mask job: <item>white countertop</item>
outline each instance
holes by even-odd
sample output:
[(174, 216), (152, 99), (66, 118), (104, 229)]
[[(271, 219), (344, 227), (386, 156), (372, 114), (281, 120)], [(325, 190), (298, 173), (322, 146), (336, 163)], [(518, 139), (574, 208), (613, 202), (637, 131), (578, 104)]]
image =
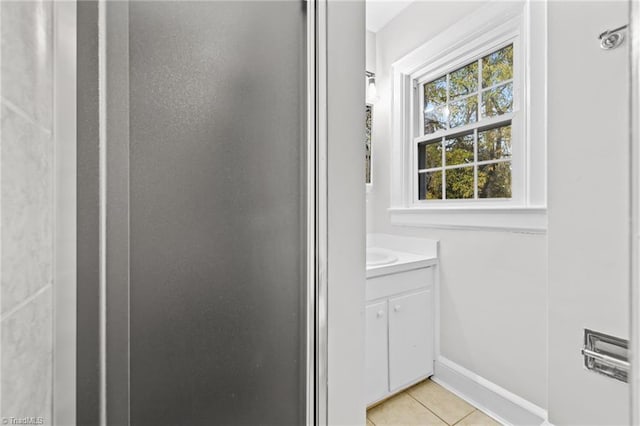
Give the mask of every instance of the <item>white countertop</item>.
[(370, 278), (385, 275), (431, 266), (437, 263), (438, 259), (436, 255), (418, 254), (394, 250), (391, 250), (384, 248), (394, 253), (399, 258), (396, 262), (384, 265), (366, 266), (366, 278)]

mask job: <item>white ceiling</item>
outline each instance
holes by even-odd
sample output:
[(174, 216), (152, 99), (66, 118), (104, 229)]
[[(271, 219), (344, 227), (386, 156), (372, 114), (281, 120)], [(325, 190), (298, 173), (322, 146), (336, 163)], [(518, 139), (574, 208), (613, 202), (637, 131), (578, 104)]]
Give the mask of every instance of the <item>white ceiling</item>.
[(366, 0), (366, 29), (375, 33), (381, 29), (404, 9), (410, 5), (413, 1), (399, 0)]

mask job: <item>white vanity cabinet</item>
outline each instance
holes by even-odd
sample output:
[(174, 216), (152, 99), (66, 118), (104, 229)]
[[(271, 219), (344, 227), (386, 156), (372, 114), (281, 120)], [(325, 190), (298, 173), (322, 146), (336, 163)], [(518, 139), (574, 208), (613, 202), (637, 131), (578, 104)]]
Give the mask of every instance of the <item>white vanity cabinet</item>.
[(365, 337), (366, 343), (365, 366), (366, 386), (365, 392), (367, 404), (371, 404), (387, 397), (433, 374), (434, 346), (434, 266), (367, 278), (366, 333)]
[(366, 390), (366, 397), (368, 402), (375, 401), (383, 398), (389, 392), (388, 358), (388, 330), (387, 301), (372, 304), (366, 307), (366, 326), (365, 345), (366, 349), (365, 364)]
[(393, 392), (433, 373), (433, 290), (429, 289), (414, 294), (410, 294), (389, 299), (389, 357), (389, 390)]

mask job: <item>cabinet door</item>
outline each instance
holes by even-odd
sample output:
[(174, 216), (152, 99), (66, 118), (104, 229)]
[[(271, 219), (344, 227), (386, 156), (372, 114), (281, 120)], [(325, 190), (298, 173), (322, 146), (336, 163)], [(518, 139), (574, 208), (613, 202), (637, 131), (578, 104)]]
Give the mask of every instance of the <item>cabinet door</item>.
[(389, 299), (389, 370), (390, 390), (392, 391), (433, 373), (434, 331), (433, 289), (395, 298)]
[(365, 342), (366, 346), (365, 361), (365, 372), (366, 382), (365, 395), (367, 404), (374, 402), (384, 397), (388, 392), (388, 337), (387, 314), (387, 301), (377, 303), (366, 307), (366, 333)]

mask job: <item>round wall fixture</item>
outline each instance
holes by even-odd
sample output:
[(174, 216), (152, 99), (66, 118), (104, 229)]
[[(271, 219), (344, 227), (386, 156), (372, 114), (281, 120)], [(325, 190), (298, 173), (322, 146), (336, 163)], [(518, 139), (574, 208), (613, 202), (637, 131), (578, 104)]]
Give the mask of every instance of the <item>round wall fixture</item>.
[(620, 27), (613, 30), (608, 30), (604, 32), (599, 35), (600, 43), (601, 48), (605, 50), (610, 50), (615, 48), (619, 46), (623, 43), (624, 39), (624, 35), (621, 31), (627, 28), (626, 24), (625, 26)]

